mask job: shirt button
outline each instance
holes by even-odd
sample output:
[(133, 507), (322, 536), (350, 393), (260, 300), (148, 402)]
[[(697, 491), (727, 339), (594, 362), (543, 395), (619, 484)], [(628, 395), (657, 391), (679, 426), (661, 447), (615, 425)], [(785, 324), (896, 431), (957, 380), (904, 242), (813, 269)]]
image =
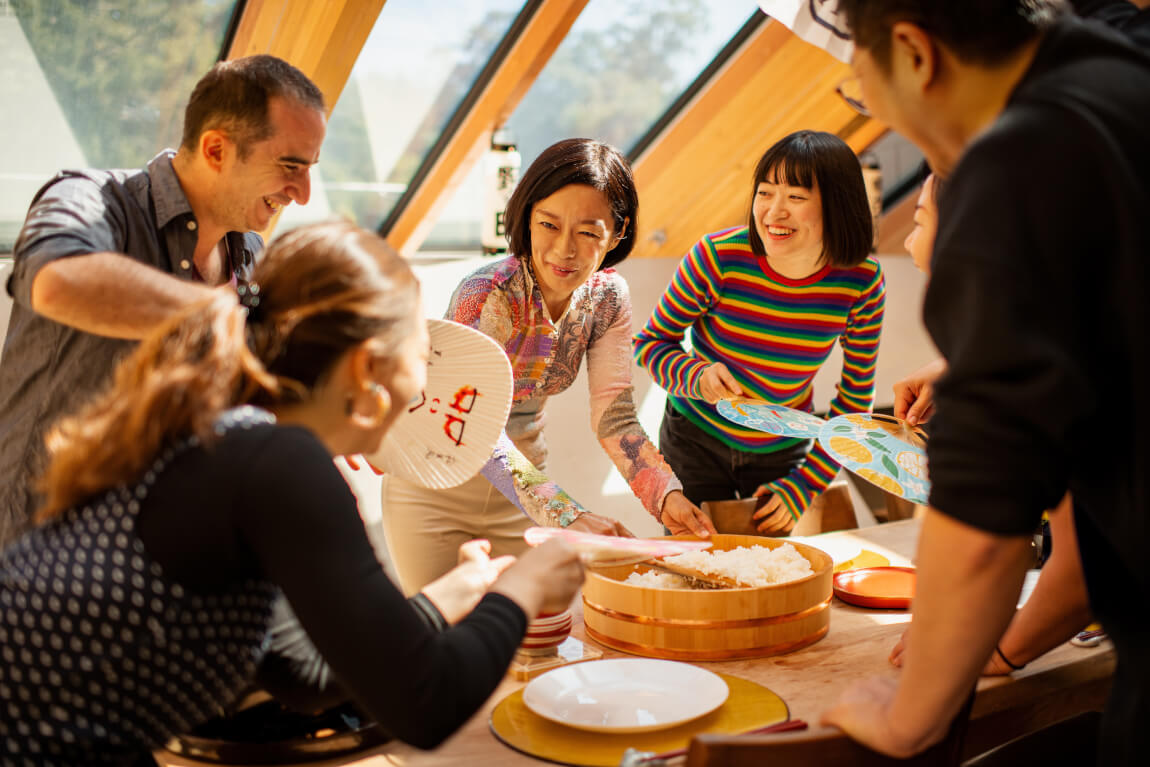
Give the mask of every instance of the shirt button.
[(180, 262), (180, 267), (185, 270), (188, 270), (190, 267), (190, 263), (189, 261), (185, 259)]
[(187, 223), (187, 228), (194, 231), (197, 227), (197, 223), (193, 220), (189, 220)]

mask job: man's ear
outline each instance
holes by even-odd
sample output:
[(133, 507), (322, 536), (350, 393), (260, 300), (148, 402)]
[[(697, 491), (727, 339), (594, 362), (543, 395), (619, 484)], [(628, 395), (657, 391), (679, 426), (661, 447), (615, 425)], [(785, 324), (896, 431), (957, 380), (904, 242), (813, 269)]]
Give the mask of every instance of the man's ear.
[(200, 137), (199, 144), (199, 150), (200, 156), (209, 167), (218, 172), (224, 165), (229, 151), (234, 150), (234, 146), (230, 139), (221, 130), (211, 129), (203, 132)]
[(939, 65), (939, 50), (933, 38), (920, 27), (908, 22), (896, 22), (891, 29), (891, 72), (896, 77), (901, 77), (904, 83), (910, 83), (918, 92), (923, 92), (937, 80)]

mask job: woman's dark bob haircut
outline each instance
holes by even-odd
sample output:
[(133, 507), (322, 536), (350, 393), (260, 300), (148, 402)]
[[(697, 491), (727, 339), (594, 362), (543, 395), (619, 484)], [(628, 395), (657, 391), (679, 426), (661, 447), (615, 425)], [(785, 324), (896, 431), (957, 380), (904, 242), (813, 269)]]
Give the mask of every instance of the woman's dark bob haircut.
[(561, 141), (545, 149), (522, 176), (509, 201), (505, 213), (506, 228), (511, 252), (517, 256), (531, 259), (530, 218), (534, 204), (571, 184), (588, 185), (600, 191), (606, 199), (611, 211), (615, 234), (622, 233), (622, 239), (605, 257), (600, 269), (612, 267), (623, 261), (633, 249), (638, 221), (638, 196), (629, 164), (619, 151), (612, 146), (590, 139), (576, 138)]
[(788, 135), (769, 148), (759, 161), (754, 172), (751, 199), (751, 210), (748, 215), (749, 241), (754, 254), (765, 256), (766, 250), (756, 228), (753, 206), (759, 184), (764, 182), (818, 189), (822, 199), (823, 260), (834, 267), (853, 267), (865, 260), (872, 249), (873, 239), (873, 223), (860, 164), (852, 149), (836, 136), (830, 133), (805, 130)]

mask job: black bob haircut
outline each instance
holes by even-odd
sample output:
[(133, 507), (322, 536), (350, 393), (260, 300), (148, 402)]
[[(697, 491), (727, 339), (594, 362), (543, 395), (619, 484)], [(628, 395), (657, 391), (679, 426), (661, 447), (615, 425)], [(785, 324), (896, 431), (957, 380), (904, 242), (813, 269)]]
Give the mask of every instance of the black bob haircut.
[(619, 243), (606, 254), (600, 270), (615, 266), (627, 258), (634, 246), (638, 222), (638, 196), (629, 163), (618, 150), (607, 144), (590, 139), (576, 138), (561, 141), (545, 149), (521, 177), (506, 207), (505, 219), (510, 251), (520, 257), (531, 258), (530, 218), (534, 204), (573, 183), (594, 187), (603, 194), (610, 208), (615, 234), (623, 233)]
[(751, 209), (748, 214), (749, 240), (753, 252), (761, 256), (766, 255), (766, 249), (757, 231), (753, 206), (759, 183), (764, 181), (808, 188), (817, 188), (821, 197), (823, 256), (826, 263), (836, 267), (853, 267), (865, 260), (871, 251), (873, 240), (873, 223), (860, 163), (852, 149), (834, 134), (805, 130), (788, 135), (769, 148), (759, 161), (755, 169), (751, 193)]

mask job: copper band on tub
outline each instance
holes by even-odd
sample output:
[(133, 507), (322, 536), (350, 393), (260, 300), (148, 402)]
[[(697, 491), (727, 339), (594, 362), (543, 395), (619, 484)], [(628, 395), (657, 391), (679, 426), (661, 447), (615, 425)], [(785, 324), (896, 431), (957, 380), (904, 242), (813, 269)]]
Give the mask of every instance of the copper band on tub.
[(739, 628), (754, 628), (796, 621), (812, 616), (827, 609), (831, 601), (831, 597), (804, 610), (771, 617), (721, 621), (690, 619), (662, 618), (629, 614), (599, 605), (590, 601), (584, 596), (584, 605), (606, 617), (635, 624), (668, 628), (697, 628), (716, 629)]
[(584, 630), (587, 637), (607, 647), (637, 655), (675, 660), (712, 660), (716, 661), (753, 658), (786, 653), (810, 645), (824, 637), (829, 630), (829, 626), (824, 626), (812, 634), (798, 640), (772, 645), (716, 650), (678, 650), (652, 645), (629, 642), (605, 635), (586, 625)]

